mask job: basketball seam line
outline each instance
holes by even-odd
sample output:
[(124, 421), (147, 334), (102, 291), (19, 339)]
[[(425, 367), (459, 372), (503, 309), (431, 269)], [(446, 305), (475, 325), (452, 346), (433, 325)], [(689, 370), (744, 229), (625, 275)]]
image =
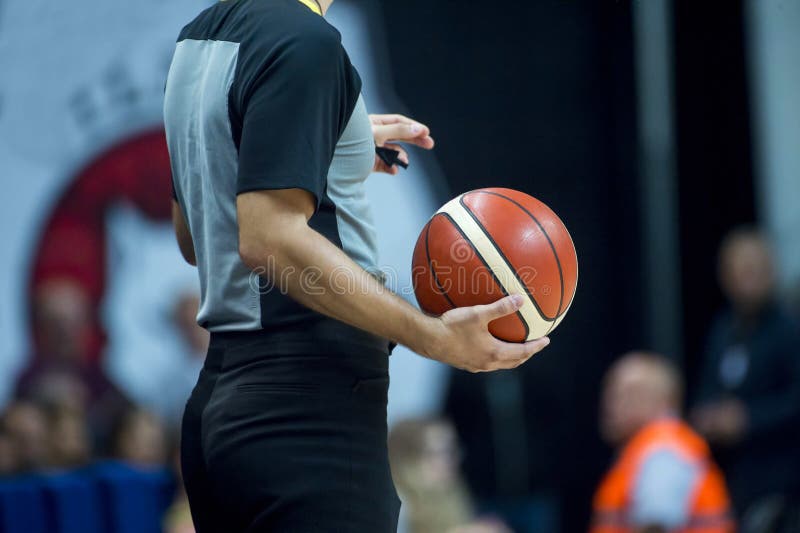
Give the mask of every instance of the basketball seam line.
[[(562, 315), (562, 308), (565, 312), (570, 308), (574, 298), (574, 293), (568, 304), (564, 307), (564, 283), (563, 270), (561, 264), (560, 259), (553, 243), (544, 227), (532, 213), (522, 205), (513, 199), (502, 194), (491, 191), (475, 191), (500, 197), (505, 199), (516, 205), (532, 218), (541, 230), (550, 245), (552, 251), (556, 260), (559, 272), (561, 293), (560, 298), (558, 312), (552, 326), (547, 333), (548, 335), (559, 321), (559, 319)], [(570, 235), (570, 242), (572, 240)], [(569, 235), (568, 229), (567, 234)]]
[[(464, 203), (463, 196), (459, 199), (459, 203), (475, 222), (481, 231), (485, 234), (487, 238), (495, 248), (497, 252), (519, 283), (544, 322), (550, 322), (554, 323), (558, 318), (558, 313), (552, 319), (546, 315), (543, 311), (536, 300), (530, 292), (527, 286), (519, 276), (516, 269), (487, 230), (468, 206)], [(551, 326), (545, 334), (552, 330), (552, 323)], [(558, 309), (560, 312), (560, 303)], [(559, 273), (560, 275), (560, 266)]]
[[(466, 235), (482, 260), (488, 266), (490, 271), (507, 294), (520, 294), (525, 298), (525, 302), (518, 312), (522, 317), (528, 327), (528, 334), (525, 341), (534, 339), (532, 325), (537, 325), (536, 339), (545, 333), (539, 333), (538, 323), (543, 322), (548, 322), (534, 304), (533, 300), (527, 295), (523, 286), (511, 270), (494, 245), (460, 202), (461, 196), (453, 199), (440, 209), (439, 213), (448, 214), (457, 225), (462, 234)], [(500, 274), (504, 274), (501, 278)]]
[[(476, 256), (486, 268), (492, 277), (496, 284), (501, 290), (505, 297), (509, 295), (505, 287), (495, 275), (488, 263), (477, 248), (470, 240), (456, 221), (446, 212), (441, 212), (436, 215), (441, 215), (448, 219), (452, 225), (456, 230), (461, 235), (465, 242), (469, 244)], [(529, 324), (519, 310), (514, 313), (523, 325), (525, 330), (525, 334), (524, 339), (527, 340), (530, 332)]]
[[(453, 220), (457, 223), (463, 234), (467, 235), (473, 246), (478, 250), (480, 255), (490, 267), (500, 269), (499, 271), (492, 270), (496, 278), (508, 294), (520, 294), (526, 299), (519, 312), (529, 327), (527, 340), (533, 340), (533, 326), (536, 325), (536, 333), (535, 338), (539, 338), (549, 330), (551, 320), (545, 318), (528, 295), (517, 277), (513, 273), (495, 246), (460, 202), (461, 196), (452, 199), (437, 212), (449, 214)], [(539, 325), (542, 321), (546, 325), (545, 331), (539, 332)]]
[(431, 219), (426, 226), (425, 245), (426, 257), (429, 269), (433, 277), (434, 282), (441, 293), (450, 305), (452, 309), (456, 307), (441, 284), (435, 271), (432, 265), (430, 256), (429, 247), (429, 241), (430, 225), (435, 217), (435, 215)]

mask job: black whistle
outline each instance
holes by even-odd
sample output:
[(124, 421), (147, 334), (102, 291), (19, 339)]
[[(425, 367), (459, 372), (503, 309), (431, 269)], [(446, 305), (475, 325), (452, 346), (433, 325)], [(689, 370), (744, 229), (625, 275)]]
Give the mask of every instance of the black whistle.
[(405, 169), (408, 169), (408, 164), (399, 159), (400, 151), (384, 147), (376, 147), (376, 154), (384, 163), (390, 167), (397, 165)]

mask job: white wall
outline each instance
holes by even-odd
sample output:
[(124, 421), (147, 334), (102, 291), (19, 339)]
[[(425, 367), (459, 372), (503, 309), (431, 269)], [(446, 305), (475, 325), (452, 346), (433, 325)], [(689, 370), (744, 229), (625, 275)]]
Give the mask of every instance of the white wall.
[[(143, 130), (160, 123), (164, 82), (178, 32), (196, 13), (213, 2), (205, 0), (136, 1), (52, 0), (2, 0), (0, 6), (0, 172), (4, 193), (0, 198), (0, 306), (0, 405), (7, 397), (28, 353), (26, 306), (28, 271), (41, 228), (63, 188), (81, 167), (108, 148)], [(174, 358), (177, 344), (173, 332), (163, 326), (174, 297), (194, 283), (194, 272), (181, 262), (168, 225), (150, 222), (132, 209), (121, 206), (108, 217), (110, 279), (102, 311), (110, 338), (106, 356), (109, 373), (135, 398), (148, 403), (158, 392), (159, 374), (174, 371), (165, 361)], [(434, 184), (441, 179), (432, 156), (416, 154), (410, 170), (395, 177), (371, 176), (367, 191), (374, 204), (383, 264), (396, 273), (395, 286), (409, 288), (411, 255), (417, 232), (444, 199), (436, 197)], [(365, 99), (372, 112), (404, 112), (391, 87), (379, 87), (379, 80), (392, 80), (382, 69), (389, 68), (374, 9), (363, 9), (343, 0), (333, 6), (328, 19), (342, 31), (346, 45), (363, 78)], [(398, 348), (391, 361), (393, 379), (390, 402), (392, 418), (424, 413), (437, 406), (444, 368)]]
[[(192, 15), (209, 4), (207, 0), (141, 1), (137, 2), (74, 0), (59, 3), (46, 0), (5, 0), (0, 5), (0, 172), (4, 193), (0, 198), (0, 221), (4, 230), (0, 234), (0, 330), (4, 339), (0, 347), (0, 402), (6, 399), (28, 352), (26, 304), (28, 273), (41, 229), (60, 193), (80, 168), (110, 146), (160, 122), (164, 78), (178, 30)], [(172, 245), (163, 260), (167, 262), (178, 261)], [(113, 288), (118, 279), (111, 275), (109, 285)]]

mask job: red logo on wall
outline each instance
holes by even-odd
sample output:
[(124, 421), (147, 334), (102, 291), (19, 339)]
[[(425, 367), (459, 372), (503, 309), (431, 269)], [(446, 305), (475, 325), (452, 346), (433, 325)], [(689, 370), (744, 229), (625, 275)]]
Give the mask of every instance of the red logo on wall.
[(42, 235), (33, 259), (30, 292), (32, 298), (39, 286), (53, 280), (68, 280), (77, 284), (85, 291), (91, 303), (92, 315), (88, 357), (96, 362), (105, 342), (105, 335), (97, 313), (106, 287), (107, 274), (106, 237), (106, 216), (110, 207), (120, 202), (128, 203), (135, 206), (153, 220), (169, 220), (171, 209), (171, 187), (169, 158), (164, 131), (160, 129), (133, 136), (97, 157), (76, 176), (61, 196), (44, 226)]

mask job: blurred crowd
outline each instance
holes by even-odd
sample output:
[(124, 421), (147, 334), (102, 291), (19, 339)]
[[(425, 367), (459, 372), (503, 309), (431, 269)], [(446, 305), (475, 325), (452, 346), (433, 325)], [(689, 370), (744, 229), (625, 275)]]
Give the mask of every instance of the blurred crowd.
[[(108, 376), (101, 362), (92, 358), (92, 310), (88, 296), (80, 284), (68, 279), (51, 279), (37, 285), (32, 299), (31, 312), (33, 348), (26, 367), (18, 377), (14, 395), (0, 414), (0, 476), (16, 477), (34, 473), (77, 471), (98, 461), (113, 460), (144, 470), (170, 470), (179, 479), (177, 456), (180, 414), (190, 393), (189, 381), (183, 376), (161, 376), (167, 381), (160, 398), (155, 398), (146, 408), (132, 401)], [(186, 345), (185, 353), (192, 354), (200, 364), (208, 342), (208, 333), (197, 325), (195, 319), (199, 302), (196, 295), (188, 293), (177, 298), (171, 319)], [(167, 531), (182, 532), (191, 531), (191, 524), (182, 492), (178, 490), (175, 506), (168, 516)]]
[[(691, 393), (689, 419), (712, 446), (725, 473), (734, 503), (742, 519), (742, 531), (760, 531), (766, 524), (779, 521), (790, 511), (797, 512), (800, 502), (797, 498), (800, 487), (800, 339), (796, 315), (783, 307), (776, 290), (776, 273), (769, 244), (762, 234), (751, 228), (740, 228), (729, 234), (722, 243), (719, 254), (719, 281), (729, 305), (719, 312), (709, 330), (700, 374)], [(793, 531), (800, 527), (800, 522), (795, 521)]]
[[(679, 360), (643, 351), (624, 355), (608, 371), (599, 400), (599, 433), (615, 451), (606, 477), (597, 480), (592, 531), (623, 531), (603, 528), (618, 517), (614, 502), (626, 500), (633, 526), (656, 526), (652, 531), (669, 531), (702, 512), (719, 514), (719, 531), (729, 531), (734, 519), (742, 533), (786, 533), (800, 530), (800, 339), (797, 318), (779, 297), (770, 244), (756, 228), (738, 228), (726, 237), (719, 250), (719, 283), (728, 303), (708, 328), (706, 349), (698, 357), (699, 374), (685, 376)], [(559, 433), (535, 435), (539, 414), (530, 406), (528, 390), (536, 385), (524, 368), (495, 375), (475, 376), (457, 372), (451, 378), (443, 412), (438, 416), (400, 421), (390, 431), (389, 446), (393, 477), (402, 500), (401, 530), (410, 533), (504, 533), (560, 530), (557, 496), (545, 490), (549, 471), (536, 465), (547, 462), (548, 445), (558, 446)], [(185, 376), (166, 377), (162, 395), (144, 407), (133, 402), (107, 375), (101, 362), (91, 358), (91, 305), (80, 285), (67, 279), (51, 279), (37, 285), (31, 300), (32, 354), (17, 381), (15, 393), (0, 415), (0, 476), (77, 469), (103, 459), (115, 459), (141, 469), (169, 469), (179, 481), (177, 442), (180, 414), (191, 388)], [(176, 300), (171, 320), (200, 366), (209, 335), (196, 324), (197, 295), (185, 294)], [(174, 503), (163, 519), (165, 531), (177, 533), (193, 532), (185, 497), (178, 482)], [(629, 456), (637, 456), (638, 470), (625, 465)], [(673, 457), (651, 451), (674, 451)]]
[[(597, 479), (591, 530), (595, 532), (678, 531), (698, 522), (706, 532), (785, 533), (800, 531), (800, 312), (778, 292), (773, 254), (767, 239), (756, 227), (743, 227), (732, 230), (719, 246), (718, 282), (727, 303), (708, 327), (707, 342), (703, 353), (661, 355), (644, 352), (625, 353), (607, 372), (601, 392), (598, 429), (613, 452), (606, 477)], [(498, 374), (482, 375), (453, 374), (449, 388), (445, 412), (455, 427), (445, 420), (415, 420), (396, 425), (390, 438), (393, 472), (403, 500), (407, 531), (414, 533), (474, 531), (523, 533), (560, 530), (558, 498), (547, 492), (549, 453), (563, 436), (557, 432), (537, 432), (543, 420), (529, 400), (540, 383), (523, 368)], [(680, 370), (686, 357), (696, 358), (700, 371), (694, 376)]]

